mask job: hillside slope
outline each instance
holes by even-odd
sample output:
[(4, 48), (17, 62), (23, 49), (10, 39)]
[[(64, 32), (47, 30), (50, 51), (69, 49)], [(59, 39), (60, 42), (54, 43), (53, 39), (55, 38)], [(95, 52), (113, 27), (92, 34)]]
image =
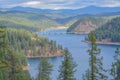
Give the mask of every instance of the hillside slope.
[(117, 16), (112, 16), (102, 17), (98, 17), (92, 16), (90, 17), (85, 17), (81, 18), (73, 24), (68, 28), (67, 32), (72, 33), (83, 34), (87, 34), (99, 27), (104, 24), (108, 21)]
[(24, 53), (25, 56), (29, 58), (34, 57), (51, 57), (63, 55), (63, 51), (61, 46), (59, 45), (57, 46), (55, 41), (50, 41), (46, 38), (45, 38), (38, 36), (37, 35), (37, 34), (27, 31), (23, 30), (9, 29), (7, 29), (7, 36), (8, 34), (7, 39), (9, 43), (9, 44), (13, 50), (23, 53)]
[(84, 34), (88, 34), (89, 32), (94, 30), (98, 27), (106, 22), (106, 19), (97, 17), (84, 17), (78, 20), (78, 21), (71, 25), (69, 29), (67, 31), (71, 33)]
[(105, 24), (99, 28), (94, 31), (94, 32), (96, 36), (97, 40), (101, 41), (114, 42), (120, 42), (120, 17), (116, 17), (118, 18), (115, 18)]
[(48, 17), (44, 16), (45, 15), (41, 15), (38, 13), (27, 12), (13, 11), (7, 11), (5, 12), (0, 12), (0, 26), (8, 26), (12, 28), (21, 29), (23, 29), (31, 31), (38, 31), (43, 30), (47, 28), (55, 27), (59, 25), (58, 23)]

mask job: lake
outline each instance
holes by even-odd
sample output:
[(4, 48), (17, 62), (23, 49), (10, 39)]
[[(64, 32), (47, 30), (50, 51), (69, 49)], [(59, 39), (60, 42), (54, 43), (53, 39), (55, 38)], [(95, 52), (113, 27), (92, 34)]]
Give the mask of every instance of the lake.
[[(85, 38), (88, 35), (78, 34), (68, 34), (67, 35), (66, 30), (49, 30), (42, 32), (38, 33), (38, 35), (48, 38), (48, 39), (56, 41), (56, 43), (62, 45), (63, 48), (68, 48), (69, 52), (71, 53), (74, 60), (77, 64), (76, 70), (78, 71), (75, 72), (75, 76), (77, 80), (82, 80), (81, 78), (83, 73), (89, 68), (89, 62), (88, 64), (89, 59), (89, 55), (88, 55), (87, 51), (90, 47), (90, 45), (88, 43), (82, 42)], [(101, 56), (105, 57), (104, 58), (103, 63), (104, 63), (104, 67), (105, 69), (109, 69), (111, 66), (112, 60), (113, 62), (113, 57), (115, 50), (116, 47), (120, 48), (120, 46), (110, 45), (98, 45), (98, 46), (101, 50)], [(51, 76), (52, 80), (57, 80), (59, 67), (61, 64), (62, 59), (63, 61), (63, 57), (57, 57), (53, 58), (49, 58), (50, 63), (53, 65), (53, 69), (52, 74)], [(30, 65), (30, 69), (29, 71), (32, 77), (36, 77), (37, 76), (39, 61), (39, 59), (28, 59), (29, 65)], [(107, 75), (109, 75), (108, 73)]]

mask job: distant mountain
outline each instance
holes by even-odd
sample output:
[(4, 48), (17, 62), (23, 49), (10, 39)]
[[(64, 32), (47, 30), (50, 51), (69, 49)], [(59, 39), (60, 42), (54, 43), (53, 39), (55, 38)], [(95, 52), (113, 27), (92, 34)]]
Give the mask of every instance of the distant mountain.
[[(120, 15), (120, 10), (118, 9), (119, 7), (110, 8), (108, 7), (99, 7), (91, 6), (79, 9), (62, 9), (58, 10), (44, 9), (39, 9), (27, 7), (23, 7), (19, 6), (18, 7), (14, 7), (9, 9), (0, 9), (0, 25), (7, 26), (14, 28), (20, 29), (24, 29), (32, 31), (37, 31), (42, 30), (48, 28), (64, 25), (68, 27), (69, 26), (70, 26), (75, 22), (80, 19), (84, 17), (94, 17), (113, 16)], [(72, 30), (71, 27), (70, 30)]]
[(116, 12), (120, 12), (120, 7), (103, 7), (89, 6), (84, 8), (76, 9), (61, 9), (57, 10), (45, 9), (39, 9), (27, 7), (23, 7), (17, 6), (19, 7), (14, 7), (8, 10), (24, 11), (38, 12), (43, 13), (49, 13), (49, 17), (51, 13), (52, 16), (52, 14), (61, 15), (63, 17), (64, 16), (65, 18), (65, 16), (67, 17), (70, 16), (68, 17), (82, 14), (97, 14), (101, 13)]
[(40, 9), (28, 7), (24, 7), (18, 6), (16, 7), (11, 8), (8, 10), (21, 11), (25, 11), (38, 12), (43, 12), (41, 11), (50, 12), (55, 10), (45, 9)]
[(82, 13), (83, 14), (87, 13), (88, 14), (96, 14), (100, 13), (113, 12), (120, 12), (120, 7), (101, 7), (91, 6), (87, 6), (89, 7), (82, 8), (77, 10), (77, 11)]

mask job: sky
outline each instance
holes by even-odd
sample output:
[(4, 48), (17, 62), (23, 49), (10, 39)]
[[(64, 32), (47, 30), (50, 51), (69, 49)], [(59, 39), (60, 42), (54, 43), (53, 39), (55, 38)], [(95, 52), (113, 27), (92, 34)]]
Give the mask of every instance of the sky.
[(76, 9), (85, 7), (89, 6), (93, 6), (106, 7), (120, 7), (120, 0), (0, 0), (0, 8), (9, 8), (18, 6), (29, 7), (37, 8), (46, 9)]

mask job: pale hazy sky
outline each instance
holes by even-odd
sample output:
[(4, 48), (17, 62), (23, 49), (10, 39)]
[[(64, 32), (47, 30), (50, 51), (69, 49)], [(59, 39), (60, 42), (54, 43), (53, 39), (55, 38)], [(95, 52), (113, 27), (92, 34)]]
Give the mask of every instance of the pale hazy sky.
[(0, 0), (0, 7), (2, 8), (6, 8), (18, 6), (29, 7), (39, 8), (48, 9), (75, 9), (83, 7), (90, 6), (92, 5), (93, 6), (110, 7), (120, 7), (120, 0)]

